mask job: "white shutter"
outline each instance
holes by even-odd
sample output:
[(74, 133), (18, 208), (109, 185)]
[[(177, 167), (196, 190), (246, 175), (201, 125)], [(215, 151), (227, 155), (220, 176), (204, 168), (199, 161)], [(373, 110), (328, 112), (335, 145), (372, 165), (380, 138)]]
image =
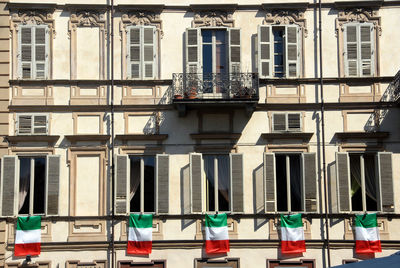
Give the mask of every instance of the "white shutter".
[(48, 134), (48, 116), (46, 115), (35, 115), (33, 116), (32, 129), (33, 130), (32, 134), (40, 134), (44, 135)]
[(165, 214), (169, 212), (169, 155), (165, 154), (156, 154), (156, 180), (157, 178), (156, 187), (156, 211), (158, 214), (165, 213)]
[(316, 153), (302, 153), (302, 161), (303, 183), (302, 181), (304, 197), (303, 198), (304, 202), (303, 206), (305, 212), (317, 212), (318, 209), (317, 204), (318, 204), (317, 199), (317, 179), (316, 175), (317, 175), (316, 157)]
[(346, 212), (351, 211), (350, 188), (351, 190), (350, 183), (350, 169), (349, 158), (348, 153), (336, 152), (336, 170), (338, 190), (337, 192), (338, 196), (339, 204), (339, 212)]
[(31, 134), (32, 132), (32, 115), (18, 115), (17, 118), (17, 135), (24, 135)]
[(5, 155), (7, 156), (3, 156), (1, 163), (1, 204), (0, 202), (1, 210), (1, 216), (13, 216), (17, 210), (16, 204), (15, 200), (18, 192), (19, 179), (18, 158), (17, 156)]
[(18, 69), (18, 77), (21, 78), (29, 79), (33, 78), (33, 65), (32, 67), (33, 59), (33, 34), (34, 28), (31, 26), (22, 25), (19, 27), (18, 38), (18, 64), (19, 68)]
[(274, 113), (272, 117), (272, 130), (275, 131), (286, 131), (286, 114), (284, 113)]
[(142, 67), (143, 79), (155, 79), (156, 73), (156, 28), (153, 26), (143, 26), (141, 30), (142, 30), (142, 51), (143, 51), (142, 55), (143, 59), (142, 58), (143, 65)]
[(287, 130), (290, 131), (301, 131), (301, 114), (299, 113), (288, 113), (287, 116)]
[(232, 73), (240, 73), (241, 71), (241, 65), (240, 67), (241, 59), (241, 32), (239, 28), (229, 28), (228, 31), (229, 57), (228, 55), (229, 63), (229, 72)]
[(142, 73), (141, 62), (141, 53), (142, 55), (141, 46), (141, 26), (130, 26), (132, 27), (128, 27), (127, 40), (128, 44), (127, 49), (127, 56), (128, 60), (127, 61), (128, 65), (127, 70), (128, 68), (128, 74), (129, 78), (136, 79), (140, 79)]
[(395, 210), (394, 192), (393, 177), (393, 171), (392, 152), (378, 152), (377, 156), (378, 162), (379, 186), (378, 193), (379, 193), (378, 197), (380, 197), (380, 202), (378, 202), (378, 210), (382, 210), (384, 212), (394, 212)]
[(40, 79), (45, 79), (46, 77), (46, 59), (47, 49), (46, 44), (47, 44), (46, 40), (47, 34), (47, 26), (36, 26), (34, 29), (34, 62), (35, 78)]
[(264, 153), (263, 170), (264, 182), (265, 204), (265, 212), (275, 212), (276, 210), (276, 206), (277, 202), (276, 197), (276, 183), (275, 179), (276, 175), (275, 168), (275, 154), (273, 153)]
[(271, 77), (272, 71), (272, 62), (273, 48), (272, 43), (273, 45), (272, 39), (273, 39), (271, 26), (263, 25), (259, 25), (258, 28), (258, 68), (259, 76), (260, 78), (264, 78)]
[(373, 43), (374, 45), (373, 38), (373, 25), (371, 24), (365, 24), (363, 23), (359, 25), (360, 33), (360, 39), (359, 37), (360, 43), (360, 72), (361, 76), (369, 76), (373, 75), (374, 65), (374, 48)]
[(46, 166), (46, 196), (47, 194), (46, 203), (46, 215), (58, 215), (59, 211), (59, 207), (60, 175), (60, 155), (48, 155), (46, 158), (47, 163)]
[(285, 69), (286, 77), (298, 77), (299, 75), (299, 64), (300, 60), (299, 45), (299, 32), (300, 28), (296, 25), (286, 26), (285, 31), (286, 29), (285, 38), (284, 36), (285, 44), (285, 65), (286, 63)]
[(203, 210), (203, 177), (202, 154), (196, 153), (192, 153), (189, 155), (190, 159), (190, 183), (191, 195), (190, 193), (191, 199), (191, 213), (201, 213)]
[(359, 73), (358, 68), (359, 70), (358, 63), (358, 42), (357, 25), (355, 24), (349, 24), (344, 27), (344, 58), (345, 72), (346, 76), (358, 76)]
[(118, 215), (126, 215), (129, 211), (129, 204), (130, 174), (129, 158), (128, 155), (115, 155), (114, 159), (115, 163), (115, 213)]
[(235, 213), (244, 213), (244, 191), (243, 186), (244, 188), (243, 167), (243, 154), (237, 153), (231, 153), (230, 156), (230, 195), (231, 211)]
[(187, 29), (186, 30), (186, 73), (200, 73), (201, 71), (201, 29), (199, 28), (189, 28)]

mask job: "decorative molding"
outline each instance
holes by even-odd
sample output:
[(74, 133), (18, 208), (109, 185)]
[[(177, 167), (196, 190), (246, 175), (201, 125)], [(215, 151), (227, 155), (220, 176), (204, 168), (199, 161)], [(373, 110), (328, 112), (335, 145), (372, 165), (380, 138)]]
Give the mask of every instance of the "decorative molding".
[(14, 105), (42, 105), (40, 106), (47, 105), (54, 105), (53, 90), (53, 86), (35, 86), (31, 87), (13, 86), (12, 89), (12, 95), (11, 104)]
[(107, 266), (107, 261), (105, 260), (96, 260), (92, 262), (81, 262), (77, 260), (70, 260), (66, 262), (65, 267), (68, 268), (75, 268), (79, 267), (90, 268), (106, 268)]
[[(41, 224), (41, 241), (44, 242), (52, 242), (52, 223), (49, 221), (43, 221), (42, 219)], [(9, 244), (13, 244), (15, 241), (15, 233), (16, 227), (15, 223), (9, 223), (8, 226), (8, 234), (7, 243)]]
[(43, 142), (48, 144), (48, 147), (53, 147), (54, 145), (58, 140), (60, 136), (58, 135), (20, 135), (18, 136), (5, 136), (4, 138), (10, 145), (11, 146), (16, 146), (21, 142)]
[[(269, 229), (269, 239), (274, 240), (280, 240), (280, 229), (281, 223), (280, 225), (280, 220), (277, 216), (277, 218), (271, 219), (268, 221)], [(311, 224), (310, 220), (306, 219), (307, 218), (302, 218), (303, 225), (304, 231), (304, 236), (306, 240), (310, 240), (311, 238)]]
[[(227, 225), (229, 237), (231, 239), (238, 239), (238, 223), (236, 219), (233, 219), (228, 217), (227, 220)], [(195, 240), (203, 240), (205, 237), (205, 232), (204, 228), (205, 224), (204, 219), (200, 219), (202, 220), (196, 220), (196, 229)]]
[(338, 14), (337, 22), (336, 35), (338, 34), (338, 30), (344, 31), (344, 24), (351, 22), (369, 22), (373, 23), (374, 27), (380, 37), (382, 33), (380, 16), (379, 18), (378, 13), (378, 9), (366, 8), (359, 7), (359, 8), (344, 9), (339, 11)]
[(266, 9), (264, 22), (265, 24), (280, 25), (285, 25), (294, 24), (299, 25), (304, 37), (307, 37), (308, 33), (307, 26), (306, 28), (305, 9), (299, 9), (296, 10), (292, 9), (277, 9), (279, 10), (273, 9)]
[[(152, 234), (153, 240), (163, 240), (164, 236), (163, 235), (163, 222), (162, 220), (154, 219), (152, 225)], [(122, 221), (120, 226), (121, 226), (120, 242), (121, 241), (126, 241), (128, 233), (127, 230), (128, 221)]]
[[(383, 240), (387, 240), (391, 239), (389, 237), (388, 222), (387, 218), (382, 218), (378, 217), (377, 220), (379, 232), (380, 239)], [(344, 219), (344, 239), (347, 240), (351, 240), (355, 239), (354, 224), (354, 223), (353, 219)]]
[(194, 13), (194, 18), (192, 22), (192, 27), (234, 27), (233, 11), (230, 11), (217, 10), (211, 11), (201, 11), (195, 10)]
[(70, 16), (70, 26), (69, 31), (76, 29), (78, 27), (97, 27), (104, 28), (105, 26), (105, 14), (97, 11), (78, 11), (76, 12), (72, 12)]

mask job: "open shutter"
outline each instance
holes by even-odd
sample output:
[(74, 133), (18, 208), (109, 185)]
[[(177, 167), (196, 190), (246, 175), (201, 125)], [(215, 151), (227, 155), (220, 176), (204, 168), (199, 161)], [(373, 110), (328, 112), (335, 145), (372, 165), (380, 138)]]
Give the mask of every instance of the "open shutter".
[(1, 168), (2, 172), (1, 177), (1, 216), (11, 216), (15, 215), (16, 207), (16, 202), (14, 201), (17, 194), (18, 176), (18, 156), (4, 156), (1, 163)]
[(190, 174), (191, 196), (191, 212), (201, 213), (202, 211), (202, 198), (203, 194), (202, 173), (202, 155), (197, 153), (191, 153), (190, 156)]
[(228, 30), (229, 58), (229, 72), (232, 73), (240, 73), (241, 71), (240, 63), (241, 61), (241, 32), (239, 28), (229, 28)]
[(358, 44), (357, 25), (351, 24), (350, 25), (346, 25), (344, 28), (344, 54), (345, 72), (346, 76), (358, 76), (358, 51), (357, 53)]
[(349, 193), (350, 187), (350, 173), (349, 160), (348, 153), (344, 153), (336, 152), (336, 170), (338, 190), (339, 207), (339, 211), (343, 212), (350, 211), (350, 191)]
[(46, 173), (46, 178), (47, 182), (46, 185), (47, 189), (46, 190), (47, 196), (46, 203), (47, 201), (46, 210), (46, 215), (58, 215), (59, 209), (58, 211), (59, 205), (59, 191), (60, 183), (59, 185), (60, 177), (60, 155), (48, 155), (46, 158), (47, 163), (46, 168), (47, 168)]
[(139, 26), (132, 26), (128, 28), (128, 32), (127, 36), (128, 44), (127, 48), (128, 48), (127, 54), (128, 60), (127, 59), (128, 65), (128, 73), (130, 78), (135, 79), (139, 79), (141, 76), (141, 63), (140, 65), (141, 59), (141, 27)]
[(275, 212), (276, 210), (276, 201), (275, 180), (275, 157), (274, 153), (264, 153), (264, 181), (265, 203), (265, 211), (268, 212)]
[(156, 157), (156, 165), (157, 191), (156, 190), (157, 198), (157, 204), (156, 202), (157, 210), (156, 208), (157, 213), (168, 213), (169, 211), (169, 155), (163, 154), (158, 154)]
[(232, 153), (230, 155), (231, 189), (231, 211), (234, 212), (243, 212), (244, 210), (244, 202), (243, 197), (244, 199), (243, 190), (243, 156), (242, 154)]
[(392, 157), (392, 153), (388, 152), (378, 152), (378, 169), (380, 181), (380, 185), (381, 203), (381, 208), (383, 212), (394, 212), (394, 191), (393, 178)]
[(369, 76), (373, 75), (373, 56), (374, 52), (373, 45), (373, 28), (372, 24), (361, 24), (360, 27), (360, 40), (361, 62), (361, 75), (364, 76)]
[(128, 155), (115, 155), (115, 171), (116, 169), (115, 175), (116, 181), (115, 186), (116, 190), (115, 197), (115, 214), (126, 215), (129, 211), (129, 187), (129, 182), (130, 184), (129, 177), (130, 174), (129, 169), (129, 159)]
[(299, 64), (300, 60), (299, 45), (299, 34), (300, 28), (297, 26), (287, 26), (286, 29), (285, 39), (286, 47), (285, 61), (286, 65), (286, 77), (298, 77), (299, 75)]
[(17, 128), (18, 132), (17, 133), (18, 135), (31, 134), (32, 132), (32, 115), (18, 115), (17, 119), (17, 123), (18, 127)]
[(20, 26), (19, 33), (19, 51), (18, 56), (19, 72), (19, 76), (20, 78), (31, 79), (32, 77), (32, 73), (33, 69), (32, 65), (33, 57), (33, 41), (32, 37), (33, 33), (33, 27), (31, 26)]
[(153, 26), (146, 26), (144, 27), (143, 28), (143, 69), (142, 71), (144, 79), (153, 79), (155, 78), (156, 70), (156, 63), (155, 65), (156, 57), (156, 28)]
[(39, 79), (43, 79), (46, 78), (46, 61), (47, 51), (46, 47), (47, 41), (46, 42), (47, 36), (47, 26), (38, 26), (34, 28), (34, 33), (35, 39), (34, 44), (35, 50), (35, 78)]
[(272, 37), (271, 26), (263, 25), (259, 25), (258, 28), (258, 68), (259, 76), (260, 78), (264, 78), (271, 77), (272, 73), (272, 64), (271, 55), (273, 55), (272, 41)]
[(201, 58), (200, 47), (201, 41), (201, 29), (199, 28), (188, 28), (190, 29), (186, 29), (186, 62), (187, 60), (186, 69), (186, 73), (197, 73), (201, 72)]
[(302, 153), (303, 175), (304, 194), (305, 208), (305, 212), (317, 212), (317, 191), (316, 168), (316, 153)]

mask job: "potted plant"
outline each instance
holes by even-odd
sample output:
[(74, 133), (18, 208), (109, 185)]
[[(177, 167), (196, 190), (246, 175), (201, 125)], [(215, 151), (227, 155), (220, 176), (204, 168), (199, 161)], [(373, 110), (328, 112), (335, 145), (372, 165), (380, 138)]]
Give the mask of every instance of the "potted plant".
[(197, 96), (197, 88), (194, 86), (193, 85), (190, 89), (185, 92), (185, 97), (189, 98), (190, 99), (195, 99)]

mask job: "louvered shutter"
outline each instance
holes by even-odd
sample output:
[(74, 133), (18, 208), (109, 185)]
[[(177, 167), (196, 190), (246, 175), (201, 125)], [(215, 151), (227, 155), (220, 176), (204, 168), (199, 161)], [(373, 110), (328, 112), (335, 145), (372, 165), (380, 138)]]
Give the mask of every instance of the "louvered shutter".
[(201, 45), (201, 29), (199, 28), (188, 28), (190, 29), (186, 29), (186, 73), (197, 73), (201, 72), (201, 49), (200, 51)]
[(303, 175), (304, 195), (305, 207), (305, 212), (317, 212), (317, 191), (316, 168), (316, 153), (302, 153)]
[(32, 132), (32, 115), (18, 115), (17, 123), (18, 127), (17, 126), (18, 134), (18, 135), (22, 135), (31, 134)]
[(156, 173), (157, 181), (157, 213), (168, 213), (169, 211), (169, 155), (163, 154), (158, 154), (156, 157), (156, 165), (157, 165), (156, 169), (157, 175)]
[(299, 75), (300, 50), (299, 49), (299, 33), (300, 29), (298, 26), (294, 25), (295, 26), (286, 26), (285, 42), (286, 46), (285, 60), (286, 66), (286, 77), (298, 77)]
[(272, 35), (271, 26), (262, 25), (258, 25), (258, 67), (259, 77), (262, 78), (266, 78), (271, 76), (272, 68), (272, 57), (273, 53), (272, 40)]
[(299, 113), (288, 113), (287, 116), (287, 122), (288, 130), (291, 131), (300, 131), (301, 129), (301, 114)]
[(116, 178), (115, 186), (116, 190), (115, 195), (115, 214), (126, 215), (129, 211), (129, 199), (130, 179), (129, 181), (130, 174), (129, 159), (128, 155), (115, 155), (115, 180)]
[(143, 34), (143, 69), (142, 71), (144, 79), (154, 79), (156, 74), (156, 28), (153, 26), (146, 26), (142, 28)]
[(241, 69), (240, 65), (241, 61), (241, 32), (239, 28), (229, 28), (228, 30), (229, 58), (228, 56), (229, 62), (229, 72), (232, 73), (240, 73)]
[(243, 190), (243, 156), (242, 154), (234, 153), (230, 154), (230, 155), (231, 189), (231, 211), (234, 212), (243, 212), (244, 210), (244, 202), (243, 197), (244, 199)]
[(344, 29), (344, 41), (345, 39), (344, 48), (345, 70), (346, 76), (358, 76), (358, 42), (357, 25), (351, 24), (350, 25), (346, 25)]
[(47, 134), (48, 132), (48, 120), (47, 115), (34, 115), (33, 118), (33, 134)]
[(201, 213), (202, 211), (202, 199), (203, 193), (202, 170), (202, 155), (200, 154), (195, 153), (191, 153), (189, 157), (190, 157), (190, 173), (191, 195), (191, 212), (197, 213)]
[(373, 26), (370, 24), (360, 24), (359, 29), (360, 27), (360, 37), (361, 65), (361, 75), (364, 76), (369, 76), (373, 75), (373, 56), (374, 52), (373, 45)]
[(15, 215), (16, 208), (16, 204), (15, 199), (17, 194), (18, 176), (18, 156), (3, 156), (1, 164), (2, 164), (1, 169), (2, 172), (1, 177), (1, 216), (11, 216)]
[(34, 28), (35, 44), (35, 78), (40, 79), (45, 79), (46, 77), (46, 59), (48, 55), (47, 54), (47, 35), (48, 31), (47, 26), (38, 26)]
[(20, 26), (19, 33), (19, 51), (18, 55), (19, 73), (19, 77), (22, 78), (29, 79), (33, 78), (32, 75), (32, 68), (33, 70), (32, 63), (33, 53), (32, 49), (33, 43), (32, 37), (33, 27), (31, 26)]
[(339, 211), (343, 212), (350, 211), (350, 177), (350, 173), (349, 160), (348, 153), (344, 153), (336, 152), (336, 170), (338, 190), (339, 207)]
[(381, 201), (381, 208), (383, 212), (394, 212), (394, 195), (393, 174), (392, 157), (392, 153), (388, 152), (378, 152), (378, 167), (380, 183)]
[(60, 177), (60, 161), (61, 157), (58, 155), (48, 155), (46, 158), (47, 163), (46, 168), (46, 179), (47, 181), (46, 188), (47, 197), (46, 202), (47, 202), (46, 209), (46, 215), (58, 215), (59, 203), (59, 191), (60, 183), (59, 185)]
[(135, 79), (139, 79), (140, 78), (142, 73), (141, 70), (141, 53), (142, 55), (141, 46), (141, 27), (139, 26), (132, 26), (128, 28), (127, 40), (128, 40), (127, 52), (128, 72), (129, 78)]
[(272, 119), (273, 132), (274, 131), (285, 131), (286, 129), (286, 114), (284, 113), (274, 113)]
[(265, 211), (268, 212), (275, 212), (276, 210), (276, 194), (275, 187), (276, 189), (275, 182), (275, 154), (273, 153), (264, 153), (264, 181), (265, 203)]

